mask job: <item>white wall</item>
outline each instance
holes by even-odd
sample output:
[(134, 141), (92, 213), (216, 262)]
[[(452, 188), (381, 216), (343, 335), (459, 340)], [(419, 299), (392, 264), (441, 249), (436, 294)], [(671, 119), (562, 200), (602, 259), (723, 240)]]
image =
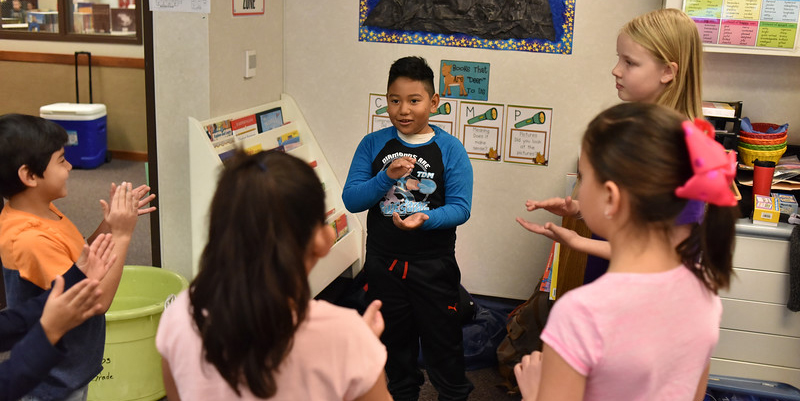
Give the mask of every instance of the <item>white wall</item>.
[[(283, 5), (281, 0), (267, 0), (264, 15), (232, 17), (230, 0), (212, 0), (211, 14), (154, 12), (154, 60), (156, 68), (156, 106), (162, 267), (178, 272), (188, 278), (192, 278), (191, 253), (191, 231), (203, 227), (193, 227), (189, 214), (190, 198), (188, 184), (188, 116), (201, 120), (279, 99), (282, 88), (282, 25)], [(256, 50), (259, 62), (255, 78), (244, 80), (244, 50)], [(210, 182), (217, 177), (209, 177)]]
[(580, 138), (584, 127), (597, 112), (618, 101), (610, 71), (616, 61), (615, 41), (618, 29), (632, 17), (655, 8), (661, 4), (660, 0), (603, 2), (578, 0), (576, 4), (573, 55), (562, 55), (431, 46), (357, 42), (358, 2), (315, 2), (307, 1), (286, 1), (285, 20), (285, 91), (294, 96), (340, 180), (344, 182), (355, 147), (367, 131), (369, 93), (385, 93), (389, 65), (395, 60), (406, 55), (425, 56), (437, 75), (441, 59), (490, 62), (489, 102), (548, 107), (553, 107), (551, 156), (549, 166), (524, 166), (473, 160), (474, 186), (472, 218), (457, 230), (457, 257), (461, 267), (464, 286), (473, 293), (514, 298), (527, 298), (541, 275), (549, 252), (550, 242), (527, 232), (515, 222), (514, 217), (525, 216), (540, 223), (554, 219), (543, 212), (528, 214), (523, 207), (526, 199), (563, 196), (566, 172), (574, 171)]

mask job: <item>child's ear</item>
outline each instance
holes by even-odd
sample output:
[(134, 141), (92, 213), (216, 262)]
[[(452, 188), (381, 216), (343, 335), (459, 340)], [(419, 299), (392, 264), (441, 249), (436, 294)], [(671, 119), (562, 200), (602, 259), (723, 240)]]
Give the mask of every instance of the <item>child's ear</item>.
[(620, 211), (622, 199), (620, 189), (615, 182), (611, 181), (607, 181), (604, 183), (605, 197), (604, 201), (605, 205), (604, 212), (606, 218), (612, 218)]
[(27, 187), (37, 187), (37, 182), (35, 174), (33, 173), (27, 165), (21, 165), (18, 170), (18, 176), (21, 182)]
[(679, 66), (676, 62), (669, 62), (664, 68), (660, 82), (663, 84), (666, 84), (673, 81), (677, 75)]
[(432, 113), (436, 112), (437, 109), (439, 104), (440, 99), (438, 93), (434, 93), (434, 94), (431, 99), (431, 106), (430, 113)]

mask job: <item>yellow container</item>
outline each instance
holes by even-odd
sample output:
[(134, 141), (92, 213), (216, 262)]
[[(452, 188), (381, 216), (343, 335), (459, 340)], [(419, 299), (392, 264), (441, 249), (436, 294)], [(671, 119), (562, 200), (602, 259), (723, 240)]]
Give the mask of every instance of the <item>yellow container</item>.
[(146, 266), (125, 266), (118, 290), (106, 316), (106, 339), (103, 360), (103, 370), (89, 385), (88, 400), (97, 401), (152, 401), (162, 399), (165, 395), (161, 367), (161, 359), (155, 347), (155, 338), (160, 318), (166, 303), (188, 286), (187, 280), (176, 273), (161, 268)]
[(786, 150), (786, 146), (779, 150), (765, 151), (758, 151), (745, 148), (740, 146), (736, 149), (743, 164), (752, 167), (755, 160), (778, 162)]

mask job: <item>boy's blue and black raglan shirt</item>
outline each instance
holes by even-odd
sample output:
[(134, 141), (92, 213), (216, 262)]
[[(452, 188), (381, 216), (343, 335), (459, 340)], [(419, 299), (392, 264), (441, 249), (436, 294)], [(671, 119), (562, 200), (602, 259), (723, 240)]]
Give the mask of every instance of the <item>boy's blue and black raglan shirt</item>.
[[(472, 166), (460, 140), (433, 125), (435, 136), (424, 144), (408, 144), (399, 138), (396, 128), (391, 126), (365, 136), (355, 152), (344, 188), (342, 198), (347, 209), (354, 213), (369, 210), (367, 218), (367, 250), (378, 254), (412, 260), (431, 259), (454, 253), (457, 226), (467, 221), (470, 215), (473, 184)], [(411, 174), (398, 180), (390, 179), (385, 171), (392, 161), (405, 155), (417, 159), (416, 164)], [(429, 216), (420, 229), (409, 231), (400, 230), (392, 221), (392, 212), (400, 213), (401, 219), (421, 211)]]

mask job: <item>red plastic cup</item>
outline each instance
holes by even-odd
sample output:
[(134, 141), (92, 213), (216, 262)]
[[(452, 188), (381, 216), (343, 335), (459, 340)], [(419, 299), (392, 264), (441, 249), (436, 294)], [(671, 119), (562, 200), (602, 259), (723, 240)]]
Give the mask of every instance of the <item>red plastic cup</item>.
[(759, 195), (770, 196), (773, 177), (776, 163), (771, 161), (765, 161), (755, 160), (753, 164), (754, 168), (753, 189), (753, 195)]

